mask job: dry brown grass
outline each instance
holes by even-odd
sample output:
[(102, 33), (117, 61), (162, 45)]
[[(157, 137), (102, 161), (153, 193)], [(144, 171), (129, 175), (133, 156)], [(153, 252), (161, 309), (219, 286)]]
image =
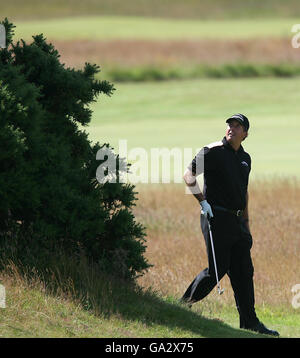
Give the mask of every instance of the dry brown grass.
[(175, 65), (217, 64), (241, 62), (254, 63), (269, 63), (273, 64), (286, 63), (297, 63), (300, 59), (300, 51), (297, 51), (291, 46), (290, 39), (264, 38), (266, 39), (230, 40), (172, 40), (167, 41), (153, 40), (123, 40), (101, 41), (74, 40), (70, 41), (50, 40), (55, 46), (61, 54), (61, 61), (68, 66), (77, 67), (81, 67), (87, 62), (98, 63), (103, 67), (118, 66), (129, 67), (133, 66), (156, 65), (166, 66)]
[[(135, 212), (137, 219), (147, 227), (147, 249), (146, 256), (154, 266), (138, 282), (143, 286), (152, 288), (164, 295), (181, 296), (191, 281), (207, 264), (206, 251), (199, 223), (200, 208), (195, 198), (191, 195), (186, 195), (184, 185), (165, 184), (142, 186), (137, 187), (139, 200)], [(299, 208), (300, 198), (300, 186), (299, 181), (286, 180), (270, 183), (257, 181), (251, 184), (249, 188), (250, 201), (249, 206), (253, 240), (252, 255), (255, 271), (254, 279), (257, 304), (266, 304), (290, 306), (292, 296), (291, 287), (300, 281), (300, 212)], [(233, 296), (228, 277), (226, 275), (221, 281), (226, 290), (221, 301), (234, 303)]]

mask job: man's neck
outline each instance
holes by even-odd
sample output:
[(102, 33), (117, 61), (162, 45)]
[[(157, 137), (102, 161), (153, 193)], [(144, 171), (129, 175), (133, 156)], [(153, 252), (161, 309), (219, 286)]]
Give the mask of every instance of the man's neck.
[(227, 139), (227, 141), (233, 149), (237, 152), (239, 150), (241, 143), (242, 142), (238, 142), (228, 141)]

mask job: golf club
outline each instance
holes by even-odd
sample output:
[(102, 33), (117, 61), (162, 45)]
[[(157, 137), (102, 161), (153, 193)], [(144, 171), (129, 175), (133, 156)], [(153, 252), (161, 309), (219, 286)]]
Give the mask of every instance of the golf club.
[(217, 283), (217, 289), (220, 296), (224, 291), (224, 289), (221, 289), (220, 282), (219, 283), (217, 268), (215, 254), (213, 240), (211, 228), (210, 223), (210, 219), (211, 218), (207, 217), (208, 223), (209, 232), (211, 244), (211, 246), (213, 257), (214, 264), (216, 277)]

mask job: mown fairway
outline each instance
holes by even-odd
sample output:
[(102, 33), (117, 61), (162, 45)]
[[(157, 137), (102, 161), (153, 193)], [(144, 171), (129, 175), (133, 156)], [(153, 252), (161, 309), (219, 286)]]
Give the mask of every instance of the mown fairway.
[(79, 0), (72, 0), (65, 2), (58, 0), (39, 2), (35, 0), (28, 0), (25, 2), (21, 0), (12, 0), (1, 4), (1, 10), (3, 13), (18, 19), (36, 19), (59, 18), (67, 16), (100, 15), (139, 16), (151, 16), (161, 18), (214, 19), (233, 19), (238, 17), (242, 19), (255, 18), (270, 18), (295, 17), (300, 14), (300, 8), (298, 0), (266, 0), (263, 2), (259, 0), (254, 0), (243, 2), (236, 0), (188, 0), (184, 1), (180, 0), (130, 0), (126, 1), (120, 0), (86, 0), (83, 2)]
[(41, 21), (19, 22), (16, 31), (16, 38), (31, 39), (31, 35), (42, 33), (49, 39), (75, 39), (79, 40), (84, 39), (103, 39), (107, 40), (116, 39), (158, 39), (162, 40), (171, 39), (188, 39), (199, 38), (222, 39), (243, 39), (257, 37), (290, 37), (292, 25), (299, 23), (297, 18), (276, 19), (222, 20), (204, 20), (162, 19), (143, 17), (92, 16), (88, 17), (66, 18), (45, 20)]
[(194, 151), (204, 145), (222, 139), (225, 129), (225, 119), (232, 114), (238, 112), (247, 114), (250, 120), (250, 129), (249, 136), (243, 144), (246, 151), (251, 154), (253, 162), (252, 177), (264, 177), (270, 179), (274, 176), (300, 176), (299, 162), (300, 144), (299, 138), (300, 122), (299, 91), (300, 79), (269, 79), (234, 79), (214, 80), (210, 79), (139, 84), (116, 84), (116, 90), (113, 96), (109, 98), (101, 97), (93, 107), (94, 113), (91, 126), (87, 129), (92, 140), (102, 142), (110, 142), (118, 153), (118, 139), (128, 139), (128, 149), (135, 147), (141, 147), (147, 149), (150, 163), (150, 149), (158, 147), (175, 148), (193, 148)]

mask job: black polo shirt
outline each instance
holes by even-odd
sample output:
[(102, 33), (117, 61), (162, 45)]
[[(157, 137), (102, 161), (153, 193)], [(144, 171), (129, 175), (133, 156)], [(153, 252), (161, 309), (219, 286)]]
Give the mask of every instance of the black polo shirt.
[(242, 146), (236, 152), (224, 137), (222, 141), (213, 143), (202, 148), (195, 157), (188, 167), (192, 172), (196, 176), (204, 172), (204, 182), (203, 193), (207, 201), (212, 205), (218, 205), (230, 209), (236, 210), (240, 209), (244, 210), (246, 206), (246, 196), (248, 185), (248, 181), (251, 168), (251, 158), (249, 154), (245, 152)]

